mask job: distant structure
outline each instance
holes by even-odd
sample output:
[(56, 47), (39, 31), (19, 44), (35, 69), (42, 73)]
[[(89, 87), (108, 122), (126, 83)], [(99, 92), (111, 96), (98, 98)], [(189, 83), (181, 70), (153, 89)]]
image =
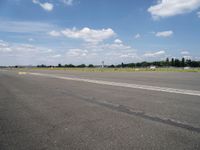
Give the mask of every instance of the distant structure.
[(184, 67), (184, 70), (188, 70), (192, 68), (190, 67)]
[(152, 65), (150, 67), (151, 70), (155, 70), (156, 68), (156, 66)]
[(104, 68), (104, 61), (102, 61), (102, 68)]

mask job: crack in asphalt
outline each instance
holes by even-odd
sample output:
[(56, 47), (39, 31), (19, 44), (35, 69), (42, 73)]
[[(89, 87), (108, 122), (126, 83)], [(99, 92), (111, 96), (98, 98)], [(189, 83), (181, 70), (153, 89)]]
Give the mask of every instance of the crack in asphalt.
[(150, 115), (142, 111), (133, 110), (132, 108), (128, 108), (127, 106), (115, 104), (105, 101), (99, 102), (101, 101), (95, 101), (94, 99), (82, 98), (84, 97), (80, 98), (90, 103), (96, 104), (97, 105), (102, 106), (109, 109), (124, 113), (135, 116), (145, 119), (169, 125), (176, 127), (177, 127), (188, 130), (194, 132), (200, 133), (200, 128), (183, 122), (172, 119), (166, 118), (161, 117), (157, 116)]
[[(73, 95), (87, 102), (95, 104), (113, 110), (131, 115), (156, 122), (157, 122), (172, 126), (177, 127), (188, 130), (193, 132), (200, 133), (200, 127), (197, 127), (187, 123), (172, 119), (158, 116), (154, 116), (146, 113), (142, 111), (138, 111), (123, 105), (116, 104), (110, 103), (106, 101), (96, 101), (93, 99), (89, 99), (83, 96)], [(36, 73), (30, 73), (30, 72), (27, 74), (33, 75), (47, 77), (60, 79), (64, 79), (69, 80), (86, 82), (100, 84), (110, 85), (114, 84), (114, 86), (121, 86), (133, 88), (141, 88), (139, 87), (143, 85), (137, 85), (137, 87), (132, 87), (131, 85), (133, 84), (118, 85), (122, 83), (120, 83), (105, 81), (92, 80), (86, 79), (74, 78), (64, 77), (52, 75)], [(180, 89), (176, 89), (166, 88), (162, 91), (171, 93), (175, 93), (184, 92)], [(182, 93), (180, 94), (184, 94), (200, 96), (200, 91), (194, 91), (186, 90), (185, 89), (186, 93)], [(151, 90), (150, 87), (152, 87), (154, 86), (146, 86), (149, 88), (146, 90)], [(156, 91), (161, 90), (159, 89), (153, 89)], [(166, 90), (173, 90), (172, 92), (168, 91)], [(161, 88), (159, 87), (155, 87), (156, 88)]]

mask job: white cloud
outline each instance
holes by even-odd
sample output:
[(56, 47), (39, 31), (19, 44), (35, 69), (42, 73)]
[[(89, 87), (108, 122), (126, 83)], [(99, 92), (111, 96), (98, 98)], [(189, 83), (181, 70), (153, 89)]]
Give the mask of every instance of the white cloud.
[(200, 6), (200, 0), (157, 0), (157, 4), (148, 8), (148, 12), (151, 13), (152, 17), (155, 19), (163, 18), (173, 16), (190, 12), (199, 8)]
[(53, 30), (48, 33), (50, 36), (57, 37), (61, 36), (60, 32), (58, 32), (54, 30)]
[(51, 30), (56, 28), (56, 26), (52, 24), (40, 22), (24, 21), (16, 21), (4, 20), (0, 20), (0, 31), (5, 32), (23, 33), (40, 33), (47, 32)]
[(66, 29), (60, 32), (64, 33), (63, 34), (63, 35), (69, 38), (80, 39), (85, 40), (83, 41), (94, 43), (98, 43), (110, 38), (114, 36), (115, 36), (115, 32), (111, 29), (110, 28), (106, 29), (102, 29), (98, 30), (92, 29), (86, 27), (84, 28), (79, 30), (75, 28), (71, 29)]
[(11, 52), (12, 50), (7, 42), (6, 42), (2, 40), (0, 40), (0, 52), (3, 53)]
[(107, 52), (104, 53), (104, 57), (102, 58), (104, 58), (106, 63), (109, 62), (107, 63), (113, 64), (111, 63), (120, 64), (121, 62), (128, 63), (133, 62), (137, 62), (142, 60), (140, 56), (137, 53), (135, 49), (131, 48), (131, 49), (124, 50), (120, 50), (119, 48), (119, 50), (115, 49), (116, 50), (111, 50)]
[(98, 59), (102, 59), (108, 64), (118, 64), (122, 62), (126, 62), (126, 63), (130, 62), (134, 62), (141, 61), (141, 57), (137, 54), (137, 50), (128, 45), (124, 45), (123, 43), (119, 43), (114, 41), (114, 43), (105, 43), (93, 44), (89, 44), (85, 46), (85, 50), (86, 49), (90, 52), (88, 53), (93, 53), (95, 52), (97, 54), (95, 58), (101, 62), (101, 61), (103, 61)]
[(197, 13), (198, 18), (200, 18), (200, 11), (198, 12)]
[(73, 1), (75, 0), (61, 0), (61, 3), (62, 1), (65, 5), (69, 6), (73, 5)]
[(193, 57), (194, 60), (199, 61), (200, 61), (200, 57), (196, 56), (198, 57)]
[(39, 5), (45, 10), (48, 11), (52, 11), (54, 6), (53, 5), (53, 4), (47, 2)]
[(53, 50), (52, 49), (40, 46), (37, 46), (29, 44), (23, 44), (7, 42), (0, 40), (0, 64), (5, 65), (23, 65), (36, 64), (47, 63), (51, 63), (57, 59), (61, 57), (60, 54), (58, 54)]
[(169, 37), (173, 35), (174, 34), (173, 31), (169, 30), (170, 31), (164, 31), (155, 33), (156, 36), (159, 37)]
[(36, 41), (32, 38), (29, 38), (28, 41), (31, 42)]
[(133, 49), (130, 47), (132, 46), (125, 45), (122, 43), (115, 43), (115, 40), (114, 43), (104, 43), (96, 44), (90, 43), (84, 46), (84, 48), (85, 46), (87, 50), (88, 49), (98, 52), (102, 52), (115, 51), (125, 51)]
[(79, 49), (71, 49), (65, 54), (68, 56), (76, 57), (80, 57), (87, 56), (88, 55), (88, 51), (87, 50)]
[(123, 42), (119, 39), (115, 39), (114, 43), (118, 44), (122, 44)]
[(52, 11), (54, 7), (54, 5), (53, 4), (48, 2), (42, 3), (38, 0), (32, 0), (33, 3), (36, 4), (40, 5), (44, 10), (48, 11)]
[(17, 44), (11, 43), (6, 46), (6, 47), (0, 47), (2, 51), (4, 48), (6, 49), (7, 48), (11, 50), (8, 52), (13, 52), (13, 54), (20, 54), (18, 53), (23, 54), (30, 54), (45, 53), (51, 53), (52, 51), (52, 50), (47, 48), (39, 47), (29, 44)]
[(59, 54), (54, 54), (56, 55), (51, 55), (48, 57), (55, 58), (59, 58), (63, 56)]
[[(131, 59), (136, 58), (134, 59), (140, 60), (141, 59), (137, 54), (135, 51), (126, 52), (120, 51), (110, 51), (112, 52), (108, 52), (104, 54), (108, 57), (106, 58), (110, 58), (117, 61), (117, 59), (119, 64), (120, 62), (121, 61), (127, 59)], [(132, 61), (134, 61), (133, 59)]]
[(102, 62), (100, 61), (105, 61), (107, 65), (108, 64), (118, 64), (122, 62), (126, 63), (131, 62), (141, 61), (140, 56), (138, 56), (137, 52), (138, 51), (130, 46), (126, 45), (125, 45), (122, 43), (115, 43), (115, 41), (113, 42), (108, 42), (94, 43), (96, 44), (90, 43), (84, 43), (81, 45), (73, 47), (75, 48), (70, 48), (66, 53), (66, 60), (70, 60), (69, 64), (70, 63), (78, 64), (85, 63), (89, 63), (98, 64)]
[(193, 59), (193, 57), (188, 55), (184, 55), (186, 56), (183, 56), (183, 58), (188, 59)]
[(144, 57), (157, 57), (165, 55), (167, 53), (163, 50), (155, 52), (148, 52), (144, 54)]
[(8, 43), (2, 40), (0, 40), (0, 48), (7, 47), (8, 45)]
[(142, 37), (141, 36), (138, 32), (134, 37), (134, 39), (138, 39)]
[(182, 50), (181, 55), (188, 55), (191, 54), (187, 51), (183, 51)]
[(98, 47), (103, 49), (104, 50), (126, 50), (131, 49), (131, 47), (123, 44), (112, 43), (114, 44), (104, 44), (98, 45)]

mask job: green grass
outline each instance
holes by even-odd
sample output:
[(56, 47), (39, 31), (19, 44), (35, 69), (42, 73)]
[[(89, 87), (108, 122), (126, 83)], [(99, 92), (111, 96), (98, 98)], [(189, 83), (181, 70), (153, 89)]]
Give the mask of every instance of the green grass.
[(57, 68), (30, 68), (32, 69), (21, 68), (18, 70), (56, 70), (73, 71), (90, 72), (200, 72), (200, 68), (193, 68), (185, 70), (181, 68), (157, 68), (153, 70), (149, 68), (59, 68), (55, 67)]

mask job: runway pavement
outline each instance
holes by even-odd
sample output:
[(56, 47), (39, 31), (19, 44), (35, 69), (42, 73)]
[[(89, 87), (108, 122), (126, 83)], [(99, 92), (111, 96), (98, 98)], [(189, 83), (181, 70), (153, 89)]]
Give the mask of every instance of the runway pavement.
[(38, 70), (20, 71), (17, 70), (9, 71), (0, 70), (0, 149), (4, 150), (17, 149), (15, 150), (59, 149), (89, 149), (93, 150), (104, 149), (129, 149), (144, 150), (155, 149), (170, 150), (174, 149), (179, 150), (196, 150), (200, 149), (200, 94), (200, 73), (180, 73), (148, 72), (119, 73), (105, 72), (51, 71)]

